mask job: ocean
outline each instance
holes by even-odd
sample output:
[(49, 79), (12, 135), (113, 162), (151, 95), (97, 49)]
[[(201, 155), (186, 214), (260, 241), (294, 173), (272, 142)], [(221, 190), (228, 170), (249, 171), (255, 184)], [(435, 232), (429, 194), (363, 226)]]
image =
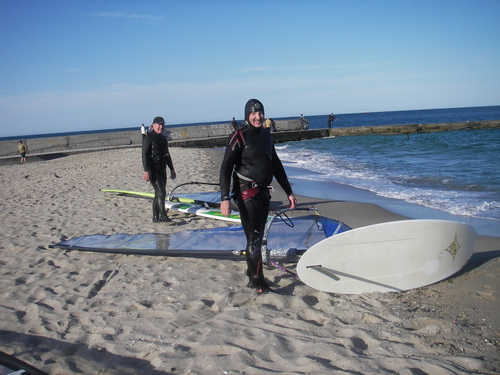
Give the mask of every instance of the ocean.
[[(371, 135), (336, 137), (300, 141), (276, 145), (278, 153), (294, 182), (296, 194), (326, 199), (358, 201), (377, 204), (391, 211), (413, 218), (439, 218), (465, 222), (474, 227), (480, 235), (500, 236), (500, 129), (485, 130), (466, 130), (406, 135)], [(441, 123), (500, 119), (500, 105), (491, 107), (463, 108), (349, 114), (337, 115), (332, 127), (370, 126), (381, 125), (428, 123)], [(328, 115), (318, 116), (306, 116), (311, 128), (326, 128)]]

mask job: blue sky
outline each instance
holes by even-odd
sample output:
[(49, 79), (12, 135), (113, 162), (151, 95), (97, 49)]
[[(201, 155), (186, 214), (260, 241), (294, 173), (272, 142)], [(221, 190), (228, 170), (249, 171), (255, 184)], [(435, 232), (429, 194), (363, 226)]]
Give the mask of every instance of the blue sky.
[(205, 1), (49, 0), (0, 0), (0, 137), (139, 126), (160, 115), (170, 124), (242, 119), (245, 101), (254, 97), (263, 101), (269, 117), (351, 113), (357, 112), (500, 105), (500, 1), (474, 0), (314, 1)]

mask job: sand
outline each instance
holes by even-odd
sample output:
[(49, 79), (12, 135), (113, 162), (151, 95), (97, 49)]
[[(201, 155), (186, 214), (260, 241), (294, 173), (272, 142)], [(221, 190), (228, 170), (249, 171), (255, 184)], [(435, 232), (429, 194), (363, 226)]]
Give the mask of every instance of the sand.
[[(2, 283), (0, 305), (0, 350), (13, 355), (51, 374), (368, 374), (490, 374), (500, 372), (499, 340), (500, 336), (499, 270), (500, 238), (478, 237), (475, 254), (464, 270), (448, 280), (426, 287), (402, 293), (335, 295), (312, 289), (293, 276), (278, 269), (266, 270), (266, 277), (278, 293), (257, 296), (254, 290), (246, 288), (245, 261), (123, 255), (70, 251), (48, 248), (59, 241), (88, 234), (139, 233), (163, 233), (228, 225), (220, 221), (172, 213), (173, 223), (152, 224), (150, 200), (99, 192), (100, 187), (153, 192), (151, 186), (142, 180), (140, 149), (132, 148), (73, 155), (40, 162), (0, 167), (2, 199), (1, 203), (0, 270)], [(212, 182), (217, 179), (220, 157), (219, 150), (172, 148), (171, 152), (178, 176), (175, 182), (169, 181), (167, 188), (192, 180)], [(322, 215), (336, 218), (356, 227), (402, 218), (374, 205), (348, 202), (328, 201), (299, 197), (300, 205), (318, 207)], [(272, 208), (284, 207), (283, 192), (273, 195)]]

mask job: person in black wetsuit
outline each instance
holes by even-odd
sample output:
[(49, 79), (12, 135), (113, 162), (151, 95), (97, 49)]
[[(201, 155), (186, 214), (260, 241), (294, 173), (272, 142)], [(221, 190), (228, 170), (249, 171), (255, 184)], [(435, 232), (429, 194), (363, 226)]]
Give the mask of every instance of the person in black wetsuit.
[(336, 118), (333, 113), (331, 113), (328, 118), (328, 128), (331, 128), (332, 124), (332, 123)]
[(149, 132), (143, 139), (142, 147), (143, 179), (151, 183), (155, 191), (155, 196), (153, 202), (153, 222), (166, 222), (171, 220), (167, 216), (165, 207), (166, 185), (167, 180), (166, 167), (168, 166), (170, 170), (170, 178), (175, 180), (176, 174), (169, 152), (167, 139), (163, 133), (164, 125), (164, 119), (161, 117), (155, 117), (152, 126), (153, 131)]
[(259, 294), (271, 291), (264, 278), (262, 260), (261, 245), (270, 205), (270, 185), (274, 176), (287, 195), (289, 202), (289, 208), (295, 208), (297, 202), (292, 190), (283, 166), (276, 153), (271, 135), (263, 128), (264, 118), (264, 106), (259, 100), (251, 99), (245, 105), (245, 125), (236, 131), (232, 132), (228, 139), (220, 173), (221, 211), (225, 216), (229, 216), (231, 212), (230, 195), (231, 176), (233, 180), (233, 194), (240, 212), (242, 225), (245, 232), (247, 243), (246, 249), (247, 273), (249, 280), (248, 286), (256, 289)]
[(234, 129), (234, 130), (238, 130), (239, 126), (237, 123), (237, 120), (236, 122), (235, 117), (233, 117), (231, 122)]

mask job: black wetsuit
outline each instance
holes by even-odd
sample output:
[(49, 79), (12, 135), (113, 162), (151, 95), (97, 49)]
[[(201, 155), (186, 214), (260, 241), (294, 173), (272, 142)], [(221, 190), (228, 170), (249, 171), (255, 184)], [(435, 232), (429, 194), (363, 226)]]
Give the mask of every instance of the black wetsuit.
[(153, 221), (167, 221), (167, 216), (165, 207), (166, 185), (167, 178), (166, 171), (166, 166), (173, 171), (173, 164), (168, 149), (168, 143), (167, 139), (163, 134), (159, 134), (153, 131), (149, 133), (144, 137), (142, 145), (142, 159), (144, 171), (148, 171), (149, 175), (150, 181), (155, 191), (155, 196), (153, 202)]
[(220, 186), (222, 200), (229, 200), (230, 194), (231, 175), (233, 179), (233, 192), (240, 214), (247, 241), (246, 256), (248, 268), (247, 273), (250, 279), (249, 286), (254, 287), (267, 287), (263, 274), (262, 263), (261, 245), (264, 229), (269, 211), (270, 195), (268, 187), (271, 183), (274, 176), (288, 196), (293, 193), (282, 164), (276, 153), (271, 135), (263, 128), (258, 128), (247, 124), (229, 136), (220, 173)]

